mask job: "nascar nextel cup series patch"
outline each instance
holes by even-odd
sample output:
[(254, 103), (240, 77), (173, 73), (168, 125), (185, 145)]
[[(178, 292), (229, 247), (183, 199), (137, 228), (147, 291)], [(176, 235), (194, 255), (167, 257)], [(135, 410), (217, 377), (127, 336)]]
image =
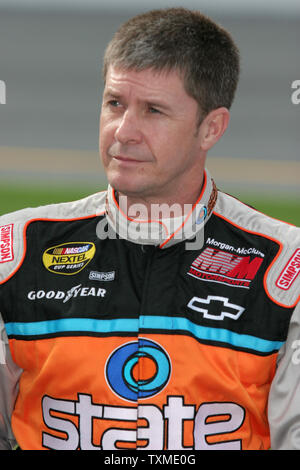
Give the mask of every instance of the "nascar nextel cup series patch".
[(94, 243), (90, 242), (68, 242), (48, 248), (43, 254), (42, 260), (44, 265), (48, 271), (56, 274), (73, 275), (78, 273), (87, 266), (87, 265), (94, 257), (96, 249)]

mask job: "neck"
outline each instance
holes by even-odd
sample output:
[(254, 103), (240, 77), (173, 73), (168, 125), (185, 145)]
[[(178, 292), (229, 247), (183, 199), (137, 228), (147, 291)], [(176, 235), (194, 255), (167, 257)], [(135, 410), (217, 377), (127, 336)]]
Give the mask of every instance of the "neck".
[[(156, 245), (163, 249), (182, 241), (196, 238), (196, 244), (202, 240), (203, 228), (209, 219), (213, 211), (217, 198), (217, 189), (207, 170), (205, 176), (200, 194), (191, 201), (187, 209), (189, 214), (183, 215), (183, 207), (182, 203), (176, 207), (181, 208), (180, 212), (172, 212), (172, 206), (159, 204), (160, 200), (152, 199), (152, 206), (150, 209), (153, 209), (153, 202), (157, 204), (156, 210), (161, 211), (162, 207), (166, 209), (161, 212), (155, 213), (149, 212), (149, 205), (150, 201), (147, 201), (147, 206), (141, 203), (145, 200), (137, 199), (133, 199), (135, 205), (129, 205), (127, 197), (124, 200), (121, 193), (117, 199), (114, 189), (109, 185), (107, 193), (106, 206), (106, 220), (111, 228), (113, 234), (117, 233), (120, 237), (138, 244), (145, 244)], [(122, 209), (119, 205), (118, 198), (123, 205)], [(189, 246), (187, 249), (196, 249)]]
[(115, 194), (120, 210), (129, 218), (137, 220), (153, 220), (175, 218), (182, 217), (188, 214), (199, 199), (203, 190), (204, 180), (204, 175), (198, 186), (194, 191), (189, 188), (182, 193), (178, 187), (177, 195), (161, 197), (150, 196), (139, 196), (132, 194), (125, 194), (121, 192), (115, 192)]

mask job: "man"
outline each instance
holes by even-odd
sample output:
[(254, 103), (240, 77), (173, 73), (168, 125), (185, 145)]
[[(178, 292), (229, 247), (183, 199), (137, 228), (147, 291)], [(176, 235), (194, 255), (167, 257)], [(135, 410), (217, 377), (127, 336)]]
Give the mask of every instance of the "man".
[(300, 373), (298, 355), (300, 313), (298, 308), (299, 232), (297, 228), (270, 218), (219, 191), (205, 168), (206, 154), (226, 131), (239, 73), (239, 53), (229, 34), (200, 13), (180, 8), (154, 11), (135, 17), (120, 28), (107, 48), (104, 60), (105, 85), (100, 123), (100, 152), (109, 183), (108, 190), (79, 201), (20, 211), (0, 218), (0, 306), (4, 347), (1, 369), (1, 440), (3, 448), (9, 448), (17, 442), (21, 449), (109, 450), (114, 449), (176, 450), (227, 449), (300, 449), (299, 393)]

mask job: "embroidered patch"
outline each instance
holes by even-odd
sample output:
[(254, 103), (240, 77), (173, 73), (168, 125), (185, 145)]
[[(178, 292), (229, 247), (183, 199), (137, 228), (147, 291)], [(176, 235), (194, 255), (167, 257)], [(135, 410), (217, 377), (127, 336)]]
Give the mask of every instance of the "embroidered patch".
[(300, 249), (297, 249), (291, 257), (282, 271), (278, 278), (276, 282), (276, 286), (284, 290), (288, 290), (292, 285), (296, 279), (300, 271)]
[(106, 281), (113, 281), (115, 278), (115, 271), (106, 272), (90, 271), (89, 278), (89, 280)]
[(0, 226), (0, 263), (3, 263), (11, 261), (14, 259), (13, 244), (13, 224), (7, 224), (9, 225)]
[(96, 248), (93, 242), (67, 242), (47, 249), (43, 254), (42, 261), (47, 270), (55, 274), (72, 275), (79, 273), (94, 257)]
[(212, 282), (249, 289), (252, 282), (263, 261), (263, 258), (259, 256), (255, 257), (251, 260), (251, 256), (240, 256), (222, 250), (211, 248), (206, 248), (193, 262), (188, 273), (191, 276), (196, 278), (201, 281)]

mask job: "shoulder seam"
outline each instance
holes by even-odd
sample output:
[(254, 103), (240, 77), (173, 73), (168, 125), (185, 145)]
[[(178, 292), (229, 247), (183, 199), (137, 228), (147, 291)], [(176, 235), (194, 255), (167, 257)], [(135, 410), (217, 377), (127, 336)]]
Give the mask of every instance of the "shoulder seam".
[(60, 204), (55, 204), (34, 208), (25, 209), (0, 217), (0, 225), (13, 224), (14, 228), (13, 249), (14, 249), (15, 259), (6, 264), (0, 265), (2, 273), (0, 281), (0, 285), (8, 281), (20, 268), (24, 260), (27, 250), (26, 232), (29, 225), (35, 222), (41, 221), (50, 222), (64, 222), (88, 219), (100, 216), (105, 213), (105, 196), (106, 190), (76, 201), (65, 202)]
[[(297, 294), (295, 287), (288, 293), (278, 287), (276, 282), (279, 278), (282, 268), (281, 264), (285, 265), (287, 261), (292, 255), (297, 247), (295, 233), (300, 240), (300, 232), (299, 228), (291, 224), (286, 223), (268, 216), (245, 204), (229, 195), (226, 195), (221, 204), (228, 203), (227, 197), (233, 199), (233, 203), (237, 208), (240, 204), (259, 218), (261, 222), (264, 220), (269, 222), (269, 226), (264, 230), (260, 229), (259, 224), (252, 220), (253, 227), (250, 228), (246, 227), (246, 219), (242, 220), (243, 216), (247, 218), (247, 214), (243, 214), (239, 216), (243, 223), (238, 223), (238, 216), (235, 222), (235, 217), (231, 217), (224, 208), (225, 215), (222, 214), (222, 206), (219, 204), (220, 211), (216, 210), (214, 212), (215, 216), (221, 218), (236, 227), (243, 231), (257, 235), (270, 240), (279, 245), (279, 250), (275, 257), (264, 274), (264, 289), (269, 298), (275, 303), (282, 307), (289, 308), (295, 307), (300, 298)], [(235, 208), (230, 207), (232, 212)]]

